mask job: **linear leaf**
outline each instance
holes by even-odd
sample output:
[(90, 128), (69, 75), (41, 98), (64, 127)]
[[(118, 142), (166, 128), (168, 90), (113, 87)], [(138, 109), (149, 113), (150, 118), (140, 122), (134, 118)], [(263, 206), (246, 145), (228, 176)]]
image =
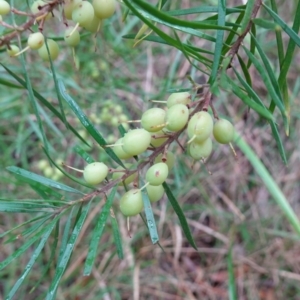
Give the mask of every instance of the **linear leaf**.
[(73, 188), (61, 183), (59, 183), (53, 180), (26, 170), (13, 166), (12, 166), (5, 168), (9, 171), (16, 174), (19, 177), (23, 177), (24, 179), (28, 179), (42, 184), (49, 187), (59, 189), (68, 192), (80, 194), (84, 194), (83, 193)]
[(268, 109), (254, 101), (249, 98), (233, 80), (227, 75), (226, 74), (227, 81), (231, 86), (232, 92), (240, 98), (244, 103), (255, 111), (263, 117), (269, 120), (273, 120), (274, 117), (273, 116)]
[[(159, 242), (159, 236), (157, 230), (156, 224), (154, 216), (152, 209), (151, 203), (149, 199), (148, 194), (144, 192), (142, 192), (142, 198), (144, 206), (144, 210), (146, 217), (146, 222), (149, 232), (152, 243), (155, 244)], [(143, 182), (140, 180), (141, 183)], [(143, 185), (142, 183), (141, 185), (141, 186)]]
[(72, 253), (77, 239), (80, 233), (86, 218), (92, 201), (91, 201), (83, 208), (79, 218), (76, 223), (72, 233), (70, 237), (60, 261), (59, 262), (50, 287), (47, 294), (46, 299), (46, 300), (50, 300), (55, 299), (56, 291), (59, 283), (64, 273)]
[(112, 215), (111, 213), (111, 218), (110, 218), (112, 226), (114, 241), (115, 244), (117, 249), (117, 253), (119, 258), (122, 259), (124, 258), (123, 248), (122, 245), (122, 241), (120, 233), (118, 224), (114, 214)]
[(50, 204), (44, 204), (28, 202), (26, 204), (25, 200), (21, 200), (23, 202), (11, 201), (4, 199), (0, 199), (0, 211), (5, 212), (16, 212), (20, 213), (25, 212), (29, 213), (42, 212), (53, 212), (53, 209), (56, 209), (57, 207), (49, 205)]
[(34, 243), (50, 229), (58, 220), (61, 216), (63, 214), (59, 214), (48, 224), (33, 236), (29, 239), (25, 241), (25, 243), (9, 256), (4, 261), (0, 262), (0, 270), (2, 270), (4, 268), (9, 264), (15, 259), (21, 255)]
[[(60, 120), (63, 122), (63, 118), (62, 116), (51, 103), (46, 100), (42, 95), (35, 90), (33, 88), (33, 93), (36, 98), (46, 107)], [(7, 72), (17, 81), (25, 88), (26, 88), (26, 82), (18, 76), (12, 71), (0, 62), (0, 63)], [(88, 144), (86, 142), (78, 133), (69, 123), (68, 125), (69, 129), (82, 141), (86, 144)]]
[[(222, 53), (223, 40), (224, 34), (224, 30), (219, 29), (217, 32), (215, 47), (214, 56), (211, 73), (210, 75), (209, 82), (212, 86), (213, 85), (217, 76), (218, 71)], [(220, 26), (224, 26), (225, 22), (226, 10), (226, 0), (219, 0), (218, 3), (218, 25)]]
[[(210, 13), (218, 13), (218, 7), (214, 6), (210, 6), (202, 5), (201, 6), (193, 7), (185, 9), (175, 10), (167, 11), (166, 14), (173, 16), (177, 16), (193, 14)], [(227, 8), (226, 11), (226, 15), (228, 14), (237, 13), (245, 10), (242, 8), (234, 7), (236, 8)]]
[(188, 224), (184, 214), (182, 210), (172, 192), (166, 182), (164, 182), (163, 185), (164, 189), (169, 200), (174, 210), (177, 215), (181, 225), (183, 231), (187, 239), (192, 247), (197, 250), (197, 247), (194, 240), (192, 235)]
[(85, 276), (89, 276), (92, 271), (92, 270), (95, 260), (97, 253), (99, 241), (103, 233), (107, 220), (115, 195), (117, 188), (117, 184), (112, 190), (105, 203), (100, 214), (97, 222), (93, 230), (93, 231), (85, 263), (83, 274)]
[[(263, 6), (268, 12), (271, 16), (290, 37), (298, 46), (299, 48), (300, 46), (300, 38), (295, 30), (289, 27), (274, 11), (265, 4), (263, 2)], [(299, 13), (299, 1), (298, 3), (298, 7), (296, 13), (295, 17), (295, 21), (298, 25), (299, 23), (299, 14), (297, 14), (298, 11)]]
[(235, 137), (234, 139), (236, 144), (245, 155), (257, 173), (264, 183), (270, 194), (287, 218), (291, 225), (298, 234), (300, 234), (300, 223), (298, 218), (284, 195), (268, 171), (264, 165), (250, 147), (242, 138), (238, 133), (235, 133)]
[(236, 293), (237, 289), (236, 287), (235, 276), (232, 251), (232, 246), (231, 246), (227, 255), (227, 261), (228, 279), (228, 291), (229, 297), (227, 297), (231, 300), (237, 300), (238, 298)]
[(82, 157), (88, 164), (90, 164), (96, 161), (86, 152), (80, 147), (77, 144), (73, 149), (75, 153), (76, 153)]
[(251, 21), (258, 26), (263, 28), (268, 29), (276, 30), (276, 29), (278, 25), (276, 23), (268, 21), (264, 19), (260, 18), (256, 18)]
[(62, 97), (69, 105), (80, 121), (89, 133), (101, 147), (103, 147), (106, 152), (115, 162), (124, 167), (122, 162), (117, 156), (111, 148), (107, 147), (104, 147), (108, 144), (100, 133), (93, 125), (75, 101), (69, 94), (67, 94), (65, 87), (62, 80), (58, 80), (58, 85), (59, 91)]
[(10, 291), (6, 298), (6, 300), (10, 300), (14, 296), (16, 292), (22, 284), (31, 270), (34, 264), (39, 256), (47, 241), (55, 225), (55, 223), (53, 223), (45, 233), (42, 237), (40, 243), (32, 254), (30, 259), (25, 268), (22, 274), (17, 281), (13, 287)]

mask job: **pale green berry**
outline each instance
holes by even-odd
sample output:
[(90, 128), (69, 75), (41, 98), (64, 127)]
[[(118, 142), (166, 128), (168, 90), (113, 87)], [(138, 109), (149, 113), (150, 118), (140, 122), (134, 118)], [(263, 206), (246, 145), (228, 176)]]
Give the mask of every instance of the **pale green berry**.
[(160, 130), (161, 131), (156, 132), (151, 135), (151, 145), (154, 147), (158, 147), (160, 146), (167, 141), (168, 137), (167, 139), (166, 134), (164, 131)]
[(149, 199), (152, 202), (156, 202), (162, 198), (165, 191), (162, 185), (155, 186), (149, 185), (148, 184), (146, 188)]
[[(112, 180), (114, 180), (118, 179), (124, 175), (126, 171), (125, 170), (123, 167), (119, 166), (118, 168), (117, 166), (117, 170), (124, 170), (124, 172), (114, 172), (112, 176)], [(138, 175), (137, 172), (135, 172), (124, 180), (125, 185), (129, 185), (131, 183), (136, 179)], [(125, 167), (129, 170), (132, 165), (130, 164), (125, 164)], [(122, 182), (120, 182), (119, 185), (122, 185)]]
[(206, 140), (201, 143), (198, 143), (194, 141), (189, 144), (188, 147), (188, 152), (190, 155), (194, 160), (198, 160), (206, 158), (211, 154), (212, 150), (212, 142), (211, 138), (207, 138)]
[(171, 131), (176, 132), (184, 128), (188, 121), (189, 115), (189, 111), (186, 105), (182, 104), (176, 104), (172, 106), (168, 109), (168, 110), (165, 117), (166, 128)]
[(218, 143), (224, 144), (228, 144), (231, 142), (232, 142), (234, 135), (234, 128), (232, 124), (232, 123), (225, 119), (220, 119), (214, 124), (213, 133), (214, 137)]
[(187, 130), (189, 138), (195, 138), (196, 136), (197, 142), (201, 142), (205, 140), (211, 135), (213, 128), (213, 120), (211, 116), (208, 112), (204, 111), (200, 111), (193, 115), (188, 124), (188, 126)]
[(124, 137), (123, 138), (123, 145), (122, 147), (125, 152), (133, 156), (138, 155), (146, 151), (149, 146), (150, 146), (151, 138), (151, 134), (147, 131), (143, 129), (135, 129), (126, 133)]
[(20, 52), (20, 50), (18, 46), (14, 45), (9, 45), (9, 48), (7, 48), (7, 52), (10, 57), (11, 55), (11, 57)]
[(66, 19), (71, 20), (72, 20), (72, 13), (76, 4), (82, 1), (83, 0), (65, 0), (64, 7), (63, 5), (64, 9), (64, 14), (66, 18)]
[(114, 13), (116, 9), (116, 1), (114, 0), (93, 0), (93, 5), (95, 12), (96, 16), (100, 19), (105, 19), (111, 17)]
[(76, 3), (72, 12), (72, 19), (75, 23), (79, 23), (81, 25), (80, 26), (84, 27), (88, 25), (94, 17), (94, 9), (92, 5), (92, 4), (87, 1), (82, 1), (78, 3)]
[(44, 170), (45, 169), (49, 166), (49, 162), (48, 161), (43, 159), (44, 160), (40, 160), (38, 163), (38, 167), (40, 170)]
[(140, 190), (138, 189), (132, 189), (125, 193), (122, 197), (120, 201), (120, 210), (124, 216), (130, 217), (138, 214), (143, 210), (144, 204), (143, 206), (142, 194)]
[(87, 183), (91, 185), (96, 185), (102, 182), (106, 177), (108, 173), (108, 168), (104, 163), (100, 162), (95, 162), (86, 166), (83, 173), (84, 178)]
[(182, 104), (186, 105), (190, 103), (191, 101), (191, 95), (187, 92), (177, 92), (179, 93), (174, 93), (169, 96), (167, 100), (167, 107), (169, 108), (174, 105), (177, 104)]
[(163, 162), (167, 164), (169, 171), (172, 169), (175, 163), (175, 156), (172, 152), (168, 151), (164, 157), (162, 153), (157, 156), (154, 161), (155, 164), (161, 162)]
[(29, 35), (27, 43), (30, 48), (34, 50), (36, 50), (40, 48), (44, 45), (44, 36), (41, 32), (37, 32)]
[(11, 8), (10, 9), (10, 4), (7, 2), (3, 0), (1, 0), (0, 3), (0, 15), (5, 15), (9, 13)]
[(91, 21), (84, 25), (84, 28), (89, 31), (93, 33), (95, 33), (99, 31), (101, 27), (102, 23), (102, 21), (103, 20), (99, 19), (95, 14), (93, 18)]
[(71, 26), (67, 28), (64, 35), (64, 39), (68, 46), (74, 47), (78, 45), (80, 41), (80, 35), (78, 31), (73, 29), (75, 28), (72, 26)]
[(118, 157), (118, 158), (126, 160), (127, 159), (129, 159), (133, 157), (133, 155), (128, 153), (123, 150), (123, 138), (121, 138), (114, 144), (116, 144), (113, 148), (113, 150)]
[(141, 126), (146, 130), (150, 132), (156, 132), (161, 130), (164, 126), (164, 122), (166, 113), (165, 110), (164, 110), (160, 108), (151, 108), (144, 112), (141, 118)]
[(153, 165), (147, 170), (146, 175), (146, 180), (149, 184), (154, 186), (161, 185), (166, 179), (168, 175), (169, 171), (167, 164), (166, 164), (162, 162), (161, 163), (157, 163)]
[[(55, 60), (58, 57), (59, 53), (59, 47), (57, 43), (53, 40), (51, 39), (47, 39), (47, 43), (51, 60)], [(39, 50), (38, 48), (38, 53), (41, 58), (45, 61), (49, 61), (49, 58), (46, 46), (46, 43), (44, 43), (44, 44)]]
[[(31, 6), (31, 12), (34, 14), (36, 14), (41, 11), (42, 8), (46, 5), (48, 4), (46, 2), (41, 0), (38, 0), (34, 2), (33, 3)], [(52, 18), (52, 13), (47, 13), (47, 14), (44, 18), (47, 20), (51, 18)]]

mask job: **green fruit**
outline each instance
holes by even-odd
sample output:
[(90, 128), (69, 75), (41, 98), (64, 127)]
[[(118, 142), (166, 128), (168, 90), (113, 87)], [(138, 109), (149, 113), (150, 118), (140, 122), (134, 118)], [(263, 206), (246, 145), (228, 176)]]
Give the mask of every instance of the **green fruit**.
[(211, 138), (209, 138), (207, 139), (201, 143), (194, 142), (194, 141), (189, 144), (188, 148), (188, 152), (193, 159), (195, 160), (199, 160), (205, 158), (206, 158), (211, 154), (212, 150), (212, 142)]
[(167, 164), (160, 162), (162, 163), (157, 163), (153, 165), (147, 170), (146, 175), (146, 180), (150, 185), (157, 186), (162, 184), (166, 179), (168, 175), (169, 171)]
[[(58, 57), (59, 53), (59, 47), (57, 43), (53, 40), (51, 39), (47, 39), (47, 43), (49, 51), (49, 54), (51, 58), (51, 60), (55, 60)], [(41, 58), (45, 61), (49, 61), (49, 58), (46, 46), (46, 43), (44, 43), (44, 44), (39, 50), (38, 48), (38, 53)]]
[(72, 19), (75, 23), (79, 23), (80, 26), (84, 27), (88, 25), (94, 17), (94, 9), (92, 5), (92, 4), (87, 1), (82, 1), (78, 3), (76, 3), (72, 12)]
[(143, 205), (142, 194), (140, 190), (138, 189), (132, 189), (125, 193), (122, 197), (120, 201), (120, 210), (122, 214), (128, 217), (134, 216), (140, 213), (143, 209)]
[(134, 129), (125, 134), (123, 138), (123, 145), (122, 147), (125, 152), (133, 156), (138, 155), (146, 151), (150, 144), (151, 140), (151, 134), (147, 131), (143, 129)]
[(53, 168), (49, 166), (47, 167), (43, 170), (44, 176), (49, 178), (53, 176), (54, 172)]
[(93, 6), (95, 11), (95, 15), (100, 19), (105, 19), (111, 17), (114, 13), (116, 9), (116, 1), (114, 0), (93, 0)]
[(166, 128), (171, 131), (176, 132), (184, 128), (188, 121), (189, 115), (189, 111), (186, 105), (182, 104), (176, 104), (172, 106), (168, 109), (168, 110), (165, 117)]
[(113, 147), (113, 150), (117, 156), (121, 159), (125, 159), (123, 160), (129, 159), (133, 157), (134, 156), (128, 153), (123, 150), (123, 138), (120, 138), (120, 139), (116, 141), (116, 146)]
[(162, 153), (157, 156), (154, 161), (155, 164), (161, 162), (166, 163), (168, 167), (169, 171), (173, 168), (175, 161), (175, 157), (173, 153), (169, 151), (166, 154), (165, 160), (161, 160), (163, 159), (163, 155)]
[(190, 139), (196, 137), (197, 141), (198, 142), (202, 142), (208, 138), (211, 134), (213, 129), (213, 120), (211, 116), (208, 112), (204, 111), (200, 111), (193, 115), (188, 124), (187, 132)]
[(44, 45), (44, 36), (41, 32), (37, 32), (29, 35), (27, 43), (30, 48), (34, 50), (36, 50), (40, 48)]
[(5, 15), (9, 13), (10, 11), (10, 4), (7, 2), (3, 0), (1, 0), (0, 3), (0, 15)]
[(16, 45), (9, 45), (10, 48), (7, 48), (7, 52), (10, 57), (11, 55), (11, 57), (20, 52), (19, 46), (18, 48)]
[(154, 147), (158, 147), (160, 146), (167, 141), (168, 138), (166, 136), (165, 138), (166, 134), (164, 131), (160, 130), (161, 131), (156, 132), (151, 135), (151, 145)]
[[(124, 175), (125, 173), (125, 169), (123, 167), (119, 166), (118, 168), (117, 166), (117, 170), (124, 170), (124, 172), (114, 172), (112, 176), (112, 180), (114, 180), (118, 179)], [(125, 185), (129, 185), (132, 182), (137, 178), (137, 172), (127, 177), (124, 181)], [(125, 166), (128, 170), (132, 165), (130, 164), (125, 164)], [(119, 185), (122, 185), (122, 182), (120, 182)]]
[(95, 15), (94, 15), (93, 19), (88, 23), (84, 25), (84, 28), (89, 31), (93, 33), (95, 33), (99, 31), (101, 27), (102, 23), (102, 20), (100, 19)]
[(146, 130), (150, 132), (156, 132), (160, 130), (164, 127), (164, 121), (166, 113), (165, 110), (164, 110), (160, 108), (152, 108), (144, 112), (141, 118), (141, 126)]
[(42, 170), (46, 169), (49, 165), (48, 161), (46, 160), (40, 160), (38, 163), (38, 167), (41, 171)]
[(64, 35), (64, 39), (68, 46), (74, 47), (78, 45), (80, 41), (80, 35), (78, 31), (73, 29), (75, 28), (72, 26), (71, 26), (67, 28)]
[(66, 18), (66, 19), (71, 20), (72, 20), (72, 13), (76, 4), (82, 1), (83, 0), (65, 0), (64, 7), (64, 14)]
[(95, 162), (86, 166), (83, 173), (83, 176), (86, 182), (91, 185), (96, 185), (102, 182), (106, 177), (108, 173), (108, 167), (103, 163), (99, 162)]
[(174, 105), (177, 104), (183, 104), (185, 105), (190, 103), (191, 101), (191, 95), (187, 92), (181, 92), (177, 93), (174, 93), (169, 96), (167, 100), (167, 107), (169, 108)]
[(149, 185), (148, 184), (146, 188), (149, 199), (152, 202), (156, 202), (161, 199), (165, 191), (162, 185), (155, 186)]
[[(34, 15), (35, 14), (39, 13), (44, 6), (48, 4), (47, 3), (41, 0), (38, 0), (34, 2), (33, 3), (31, 6), (31, 11)], [(46, 20), (50, 19), (51, 17), (52, 19), (52, 13), (48, 13), (45, 17)]]
[(219, 119), (215, 124), (213, 129), (213, 133), (214, 137), (218, 143), (225, 144), (232, 142), (234, 135), (234, 128), (232, 124), (232, 123), (225, 119)]

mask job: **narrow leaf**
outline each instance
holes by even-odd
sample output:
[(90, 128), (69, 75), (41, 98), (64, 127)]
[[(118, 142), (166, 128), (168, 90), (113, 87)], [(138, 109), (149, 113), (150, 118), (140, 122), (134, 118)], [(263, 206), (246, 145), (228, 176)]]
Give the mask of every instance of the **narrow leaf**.
[(61, 183), (59, 183), (53, 180), (31, 172), (14, 166), (11, 166), (6, 168), (9, 171), (19, 176), (17, 177), (22, 177), (25, 179), (27, 178), (36, 182), (38, 182), (44, 185), (49, 187), (59, 189), (68, 192), (80, 194), (84, 194), (83, 193), (73, 188), (68, 186)]
[(122, 241), (120, 233), (118, 224), (114, 214), (112, 214), (113, 212), (111, 211), (111, 218), (110, 218), (112, 226), (114, 241), (115, 244), (117, 249), (117, 253), (119, 258), (122, 259), (124, 258), (123, 248), (122, 245)]
[(284, 195), (270, 174), (266, 168), (257, 156), (246, 142), (242, 138), (238, 133), (235, 133), (235, 137), (234, 139), (236, 144), (245, 155), (257, 173), (264, 183), (270, 194), (285, 215), (288, 220), (290, 224), (299, 235), (300, 233), (300, 223), (298, 218)]
[(85, 276), (89, 276), (92, 271), (92, 270), (97, 254), (98, 247), (99, 241), (103, 233), (107, 220), (115, 195), (117, 188), (117, 184), (112, 190), (107, 200), (104, 205), (100, 214), (97, 222), (93, 230), (88, 252), (85, 263), (83, 275)]
[(164, 189), (169, 200), (174, 210), (177, 215), (181, 225), (183, 231), (187, 239), (192, 247), (197, 250), (197, 247), (193, 238), (192, 234), (184, 214), (182, 210), (172, 192), (166, 182), (164, 182), (163, 185)]
[(72, 253), (77, 239), (80, 233), (86, 218), (92, 201), (90, 201), (83, 209), (79, 218), (75, 225), (75, 226), (67, 244), (61, 259), (59, 262), (50, 287), (47, 294), (46, 299), (46, 300), (50, 300), (55, 299), (56, 291), (60, 281), (64, 273)]
[(116, 155), (112, 149), (108, 147), (104, 147), (108, 144), (107, 143), (103, 137), (93, 125), (75, 101), (69, 94), (67, 94), (65, 87), (61, 79), (60, 81), (59, 79), (58, 84), (59, 91), (62, 97), (69, 105), (80, 121), (89, 133), (106, 152), (115, 162), (124, 167), (122, 162)]

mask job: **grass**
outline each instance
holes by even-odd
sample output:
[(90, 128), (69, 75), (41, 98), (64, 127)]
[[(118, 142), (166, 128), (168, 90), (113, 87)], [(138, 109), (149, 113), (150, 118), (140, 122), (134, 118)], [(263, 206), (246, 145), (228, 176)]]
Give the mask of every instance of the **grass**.
[[(118, 211), (117, 200), (123, 191), (120, 187), (113, 205), (122, 238), (124, 259), (120, 260), (114, 245), (112, 224), (108, 222), (100, 241), (94, 267), (90, 276), (83, 276), (84, 265), (94, 227), (104, 204), (104, 198), (96, 197), (76, 242), (74, 250), (56, 295), (57, 299), (225, 299), (237, 292), (237, 299), (298, 299), (300, 295), (299, 282), (299, 235), (296, 235), (253, 167), (241, 151), (236, 147), (237, 159), (228, 147), (214, 144), (214, 152), (205, 164), (195, 163), (175, 145), (172, 150), (178, 158), (173, 172), (168, 181), (184, 212), (198, 248), (198, 253), (189, 245), (181, 229), (179, 221), (166, 197), (153, 206), (161, 247), (152, 244), (147, 230), (140, 217), (132, 218), (129, 237), (125, 220)], [(63, 79), (69, 94), (77, 100), (86, 114), (91, 117), (94, 113), (97, 128), (113, 141), (119, 137), (118, 128), (106, 120), (97, 124), (97, 117), (103, 119), (101, 113), (109, 102), (120, 106), (129, 119), (138, 119), (142, 111), (151, 106), (150, 99), (166, 99), (170, 87), (190, 87), (189, 83), (185, 76), (192, 73), (195, 78), (200, 75), (176, 49), (154, 43), (144, 42), (133, 48), (132, 41), (122, 39), (122, 35), (137, 31), (143, 25), (135, 18), (130, 16), (124, 26), (120, 10), (114, 17), (106, 22), (95, 43), (91, 36), (86, 36), (76, 51), (80, 69), (76, 70), (72, 61), (70, 49), (63, 48), (59, 61), (54, 63), (58, 78)], [(296, 62), (290, 71), (289, 85), (292, 101), (290, 137), (285, 137), (282, 123), (279, 128), (286, 151), (288, 166), (283, 165), (268, 125), (254, 111), (249, 111), (232, 93), (222, 92), (214, 102), (218, 113), (232, 119), (236, 129), (261, 160), (295, 211), (299, 216), (299, 145), (300, 117), (298, 96), (300, 87)], [(1, 198), (26, 199), (40, 198), (33, 190), (16, 179), (5, 167), (13, 165), (41, 174), (37, 163), (46, 157), (42, 150), (34, 116), (25, 91), (0, 85), (0, 163), (2, 171), (0, 177)], [(54, 274), (53, 264), (48, 268), (49, 258), (53, 257), (52, 264), (57, 263), (58, 256), (51, 257), (57, 236), (52, 234), (29, 276), (16, 294), (15, 299), (44, 299)], [(71, 150), (77, 145), (86, 147), (55, 117), (44, 108), (51, 121), (45, 127), (52, 157), (63, 159), (66, 164), (83, 169), (85, 162)], [(52, 103), (58, 106), (50, 67), (40, 61), (34, 53), (28, 53), (27, 66), (33, 87)], [(7, 295), (31, 257), (35, 247), (31, 246), (25, 254), (16, 259), (0, 273), (0, 295)], [(22, 213), (0, 213), (0, 234), (37, 215)], [(26, 235), (7, 243), (1, 241), (0, 262), (22, 246), (28, 240)], [(98, 149), (88, 135), (86, 139), (92, 147), (88, 153), (96, 159), (108, 161), (106, 154)], [(65, 106), (67, 120), (78, 130), (84, 129), (69, 108)], [(5, 63), (18, 75), (21, 71), (20, 64), (1, 53)], [(62, 218), (58, 229), (58, 247), (61, 246), (63, 233), (68, 220), (68, 214)], [(267, 93), (252, 68), (253, 85), (263, 96)], [(257, 40), (272, 39), (262, 31), (257, 34)], [(79, 188), (68, 179), (62, 178), (60, 182)], [(71, 229), (78, 211), (77, 207), (70, 222)], [(272, 57), (274, 52), (266, 45), (264, 50)], [(278, 7), (280, 14), (287, 13), (284, 5)], [(1, 68), (1, 78), (11, 79)], [(15, 234), (9, 234), (4, 241), (14, 238)], [(75, 176), (80, 177), (74, 170), (69, 172)], [(57, 32), (59, 28), (53, 28), (53, 34)], [(28, 232), (32, 225), (27, 225)]]

